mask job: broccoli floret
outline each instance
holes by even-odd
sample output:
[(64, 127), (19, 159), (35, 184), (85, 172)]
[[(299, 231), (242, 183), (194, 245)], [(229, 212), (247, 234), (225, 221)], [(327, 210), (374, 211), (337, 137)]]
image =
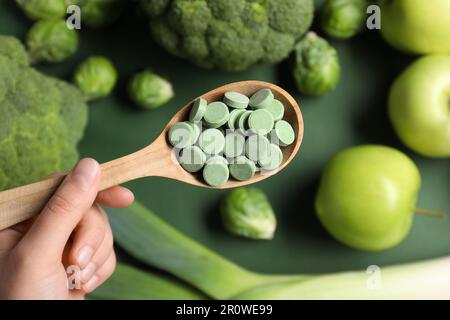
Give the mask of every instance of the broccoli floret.
[(179, 37), (176, 32), (172, 31), (167, 22), (166, 23), (166, 18), (157, 18), (152, 20), (150, 24), (152, 33), (155, 40), (172, 55), (179, 56), (178, 48), (180, 41)]
[(267, 1), (269, 21), (270, 26), (277, 31), (290, 34), (296, 36), (297, 38), (303, 35), (309, 28), (312, 22), (313, 17), (312, 13), (314, 9), (312, 1), (275, 0)]
[(53, 172), (68, 170), (76, 161), (78, 157), (76, 146), (83, 134), (87, 121), (87, 107), (78, 89), (63, 81), (43, 75), (28, 65), (25, 48), (14, 37), (0, 36), (0, 190), (6, 189), (37, 180)]
[(267, 11), (265, 7), (259, 3), (247, 3), (243, 11), (241, 16), (245, 24), (250, 28), (258, 30), (264, 34), (268, 26), (268, 18)]
[(236, 20), (240, 18), (240, 16), (244, 9), (246, 5), (246, 0), (230, 0), (226, 1), (220, 0), (208, 0), (204, 2), (210, 9), (215, 18), (222, 20), (231, 22)]
[(287, 33), (283, 33), (272, 29), (269, 29), (264, 40), (263, 46), (265, 54), (265, 61), (269, 63), (276, 63), (282, 60), (287, 57), (294, 46), (296, 39), (293, 35)]
[(201, 0), (188, 1), (184, 0), (180, 0), (173, 4), (168, 13), (168, 22), (171, 28), (179, 31), (183, 35), (193, 35), (202, 34), (206, 32), (209, 22), (212, 17), (211, 12), (205, 1)]
[(215, 63), (222, 68), (226, 70), (235, 71), (245, 69), (256, 63), (263, 57), (264, 53), (263, 47), (261, 45), (261, 35), (245, 27), (245, 26), (242, 22), (238, 23), (237, 22), (231, 25), (226, 22), (218, 19), (211, 27), (208, 32), (207, 39), (211, 54), (214, 58)]
[(2, 46), (0, 46), (0, 55), (2, 55), (12, 60), (19, 65), (23, 65), (25, 66), (29, 64), (28, 55), (23, 49), (23, 46), (19, 40), (13, 37), (3, 37), (8, 40), (6, 42), (6, 40), (2, 42)]
[(151, 29), (154, 40), (173, 55), (186, 59), (201, 67), (223, 69), (229, 71), (240, 71), (258, 63), (276, 63), (286, 58), (293, 49), (295, 44), (308, 29), (312, 22), (313, 14), (313, 0), (161, 0), (142, 0), (144, 7), (151, 17)]
[(150, 17), (152, 17), (160, 15), (164, 13), (170, 2), (170, 0), (142, 0), (141, 3), (143, 8), (147, 13)]

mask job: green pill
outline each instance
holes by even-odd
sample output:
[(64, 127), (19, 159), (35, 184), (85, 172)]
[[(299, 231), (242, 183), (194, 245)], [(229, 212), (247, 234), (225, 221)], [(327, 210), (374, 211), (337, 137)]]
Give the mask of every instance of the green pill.
[(206, 164), (203, 170), (203, 177), (206, 183), (212, 186), (220, 186), (224, 184), (228, 181), (229, 175), (229, 171), (228, 166), (222, 163), (218, 162), (214, 162)]
[(246, 112), (246, 110), (240, 109), (236, 109), (231, 111), (228, 121), (228, 128), (233, 130), (236, 129), (237, 125), (237, 121), (240, 116), (244, 113)]
[(270, 112), (274, 120), (274, 121), (278, 121), (282, 119), (284, 115), (284, 110), (285, 112), (284, 105), (278, 100), (274, 99), (272, 103), (264, 110), (266, 110)]
[(210, 155), (214, 155), (218, 154), (222, 152), (224, 148), (225, 140), (223, 133), (219, 130), (214, 128), (209, 128), (211, 129), (207, 129), (200, 134), (199, 141), (199, 146), (206, 154)]
[(194, 102), (189, 115), (189, 121), (193, 122), (197, 122), (201, 121), (205, 114), (207, 105), (207, 101), (203, 98), (199, 98)]
[(246, 154), (249, 159), (255, 162), (257, 162), (259, 159), (267, 157), (268, 153), (269, 153), (270, 143), (268, 139), (264, 136), (255, 134), (247, 138), (245, 149)]
[(239, 109), (246, 109), (249, 103), (249, 98), (245, 95), (237, 92), (229, 91), (224, 94), (223, 102), (229, 106), (229, 107)]
[(241, 114), (237, 120), (237, 129), (238, 129), (243, 133), (245, 133), (248, 128), (248, 119), (252, 111), (245, 111), (242, 115)]
[(201, 129), (199, 123), (196, 123), (188, 122), (189, 126), (190, 124), (194, 131), (194, 133), (192, 137), (193, 139), (192, 144), (195, 144), (197, 141), (201, 133)]
[(274, 125), (274, 120), (270, 112), (264, 109), (259, 109), (254, 111), (249, 115), (248, 122), (248, 126), (251, 131), (251, 132), (262, 135), (265, 135), (271, 131)]
[[(273, 92), (269, 89), (261, 89), (249, 97), (241, 93), (233, 91), (224, 92), (223, 101), (212, 101), (209, 105), (206, 99), (200, 98), (194, 100), (188, 117), (189, 121), (179, 122), (173, 125), (168, 132), (168, 140), (172, 146), (178, 149), (177, 156), (180, 166), (190, 173), (202, 172), (205, 183), (212, 186), (220, 186), (226, 183), (231, 175), (235, 180), (242, 181), (250, 179), (258, 172), (269, 171), (279, 168), (283, 161), (283, 154), (279, 146), (286, 146), (293, 143), (295, 139), (295, 133), (292, 126), (287, 122), (283, 120), (285, 109), (281, 101), (274, 98)], [(249, 105), (252, 109), (246, 109)]]
[(206, 108), (206, 110), (203, 118), (207, 126), (211, 128), (217, 128), (225, 124), (227, 121), (229, 117), (229, 110), (227, 106), (227, 105), (222, 102), (216, 101), (218, 102), (213, 102), (209, 104)]
[(200, 148), (196, 146), (188, 146), (182, 150), (179, 160), (180, 165), (187, 171), (192, 173), (200, 171), (204, 165), (206, 160), (206, 156)]
[(230, 175), (235, 179), (241, 181), (249, 180), (250, 179), (255, 175), (256, 171), (256, 167), (253, 161), (250, 160), (244, 156), (240, 156), (236, 158), (235, 158), (229, 167)]
[(281, 120), (277, 122), (276, 121), (274, 131), (277, 139), (278, 139), (280, 147), (281, 146), (285, 146), (289, 145), (293, 143), (295, 139), (295, 133), (292, 127), (287, 121)]
[(235, 132), (231, 132), (226, 135), (225, 138), (224, 152), (225, 156), (229, 158), (233, 158), (239, 156), (243, 154), (245, 149), (245, 140), (244, 136), (239, 133)]
[(206, 164), (214, 163), (217, 162), (221, 163), (225, 165), (228, 165), (228, 160), (223, 157), (219, 155), (215, 155), (217, 156), (211, 156), (208, 160), (207, 158)]
[(259, 159), (258, 160), (258, 165), (259, 165), (261, 169), (271, 171), (271, 170), (275, 170), (277, 168), (281, 165), (283, 159), (283, 155), (281, 150), (277, 145), (273, 144), (271, 144), (269, 150), (269, 152), (264, 156)]
[(168, 138), (173, 147), (182, 149), (190, 145), (194, 144), (194, 137), (195, 133), (193, 127), (190, 123), (186, 122), (178, 122), (173, 125), (170, 129), (168, 133)]
[(257, 109), (266, 108), (271, 104), (274, 99), (274, 95), (270, 89), (262, 89), (253, 94), (249, 100), (249, 105), (254, 108)]

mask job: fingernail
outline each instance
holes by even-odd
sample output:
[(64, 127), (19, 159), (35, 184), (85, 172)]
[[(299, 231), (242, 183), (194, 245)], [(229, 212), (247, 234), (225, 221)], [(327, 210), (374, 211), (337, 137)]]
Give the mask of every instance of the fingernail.
[(98, 173), (99, 168), (99, 164), (93, 159), (89, 158), (85, 158), (79, 161), (79, 162), (73, 170), (71, 174), (71, 178), (84, 190), (88, 190), (94, 181)]
[(86, 245), (79, 250), (77, 256), (77, 263), (80, 268), (80, 269), (84, 269), (88, 265), (92, 258), (94, 251), (91, 247)]
[(97, 288), (99, 281), (99, 279), (95, 274), (87, 283), (83, 285), (83, 288), (85, 292), (89, 293), (96, 289), (96, 286)]
[(95, 273), (96, 269), (96, 268), (95, 264), (91, 262), (81, 271), (81, 282), (86, 283), (90, 280)]

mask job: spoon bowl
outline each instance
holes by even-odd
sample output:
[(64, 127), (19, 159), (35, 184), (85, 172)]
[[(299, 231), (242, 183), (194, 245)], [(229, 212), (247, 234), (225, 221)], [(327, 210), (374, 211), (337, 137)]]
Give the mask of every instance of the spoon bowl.
[[(201, 175), (197, 173), (193, 174), (186, 171), (178, 164), (172, 155), (172, 160), (174, 167), (171, 171), (174, 171), (169, 178), (177, 180), (194, 185), (208, 188), (219, 189), (225, 189), (248, 185), (265, 179), (277, 173), (288, 165), (300, 148), (303, 136), (303, 118), (299, 107), (296, 101), (290, 94), (280, 87), (268, 82), (258, 81), (243, 81), (229, 84), (219, 87), (196, 98), (191, 101), (175, 114), (161, 133), (154, 143), (163, 144), (170, 150), (173, 148), (168, 141), (167, 136), (168, 131), (175, 123), (187, 120), (193, 103), (198, 98), (204, 98), (208, 103), (221, 100), (225, 92), (230, 91), (235, 91), (243, 94), (249, 96), (261, 89), (266, 88), (272, 90), (275, 98), (283, 103), (285, 110), (284, 119), (291, 124), (294, 130), (296, 138), (292, 144), (281, 148), (283, 155), (283, 160), (281, 165), (275, 170), (255, 174), (254, 178), (244, 181), (230, 180), (222, 186), (211, 186), (205, 183)], [(168, 177), (167, 170), (158, 176)], [(153, 143), (148, 147), (152, 148)]]
[[(300, 147), (303, 136), (303, 121), (300, 109), (295, 99), (283, 89), (273, 84), (260, 81), (243, 81), (225, 85), (208, 92), (200, 96), (209, 102), (221, 100), (226, 91), (236, 91), (249, 96), (261, 89), (266, 88), (271, 89), (275, 98), (281, 101), (285, 109), (284, 119), (292, 125), (295, 133), (295, 140), (291, 145), (282, 148), (283, 160), (279, 168), (270, 172), (258, 173), (252, 178), (246, 181), (238, 181), (230, 180), (222, 186), (213, 187), (205, 183), (200, 174), (193, 174), (184, 170), (175, 158), (172, 145), (168, 142), (168, 131), (175, 123), (187, 120), (193, 103), (197, 98), (191, 101), (175, 114), (157, 138), (149, 145), (138, 151), (114, 160), (101, 164), (101, 179), (99, 191), (136, 179), (144, 177), (157, 176), (173, 179), (197, 186), (216, 189), (227, 189), (251, 184), (265, 179), (285, 168), (297, 153)], [(0, 192), (0, 230), (25, 220), (40, 212), (63, 180), (65, 175), (55, 177), (51, 177), (31, 184)]]

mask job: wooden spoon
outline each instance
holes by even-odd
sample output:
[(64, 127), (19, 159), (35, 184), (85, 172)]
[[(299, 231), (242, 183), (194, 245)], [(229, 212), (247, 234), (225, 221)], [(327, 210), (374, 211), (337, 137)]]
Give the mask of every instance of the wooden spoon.
[[(262, 174), (258, 173), (251, 179), (247, 181), (234, 181), (230, 179), (226, 184), (218, 187), (212, 187), (203, 182), (201, 176), (192, 174), (184, 170), (173, 158), (172, 147), (167, 140), (167, 131), (176, 123), (187, 119), (194, 99), (177, 112), (153, 143), (138, 151), (120, 158), (101, 164), (101, 177), (100, 190), (104, 190), (113, 186), (127, 182), (141, 177), (158, 176), (177, 180), (197, 186), (210, 188), (221, 189), (231, 188), (251, 184), (265, 179), (282, 169), (290, 162), (298, 151), (303, 137), (303, 119), (297, 102), (283, 89), (273, 84), (260, 81), (244, 81), (225, 85), (202, 95), (208, 102), (221, 100), (225, 91), (236, 91), (249, 96), (263, 88), (268, 88), (272, 90), (276, 99), (280, 100), (285, 108), (284, 119), (292, 125), (296, 134), (296, 139), (292, 145), (282, 148), (283, 154), (283, 162), (277, 170)], [(40, 212), (65, 177), (64, 176), (52, 177), (31, 184), (0, 192), (0, 230), (4, 229), (27, 219)]]

